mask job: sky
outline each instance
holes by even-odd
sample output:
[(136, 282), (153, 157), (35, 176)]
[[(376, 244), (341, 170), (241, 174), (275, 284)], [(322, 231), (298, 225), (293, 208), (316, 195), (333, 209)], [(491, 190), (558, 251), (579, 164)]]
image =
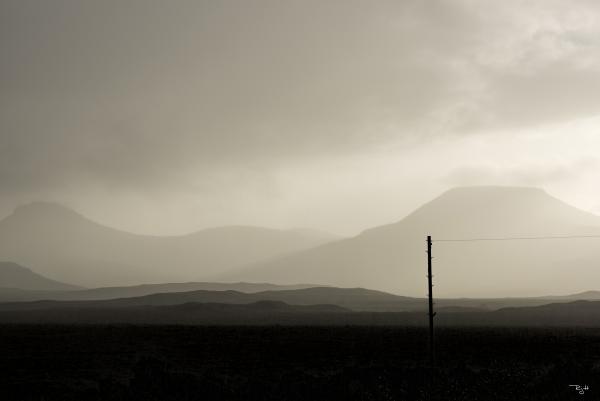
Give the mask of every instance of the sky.
[(242, 224), (280, 228), (311, 227), (350, 236), (370, 227), (394, 222), (448, 188), (466, 185), (503, 185), (536, 186), (584, 210), (600, 213), (600, 4), (591, 0), (496, 1), (476, 0), (405, 1), (311, 0), (209, 0), (0, 0), (0, 216), (8, 215), (19, 204), (39, 200), (60, 202), (101, 223), (133, 232), (164, 235), (186, 233), (207, 227)]

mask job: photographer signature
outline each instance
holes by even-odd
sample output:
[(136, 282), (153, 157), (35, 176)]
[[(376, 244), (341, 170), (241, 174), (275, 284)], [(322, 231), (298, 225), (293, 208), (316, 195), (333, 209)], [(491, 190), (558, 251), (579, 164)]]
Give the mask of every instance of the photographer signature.
[(570, 387), (575, 387), (575, 390), (580, 394), (584, 394), (585, 392), (585, 391), (589, 390), (589, 386), (587, 385), (581, 385), (571, 384)]

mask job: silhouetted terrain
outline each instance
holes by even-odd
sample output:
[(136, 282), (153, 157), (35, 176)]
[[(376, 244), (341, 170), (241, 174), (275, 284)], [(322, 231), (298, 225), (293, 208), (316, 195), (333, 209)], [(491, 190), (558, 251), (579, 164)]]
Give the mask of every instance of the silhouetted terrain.
[(277, 230), (258, 227), (237, 226), (208, 229), (186, 235), (165, 237), (136, 235), (102, 226), (65, 207), (50, 203), (34, 203), (17, 208), (10, 216), (0, 222), (0, 259), (14, 261), (54, 278), (91, 287), (106, 285), (123, 285), (152, 282), (168, 282), (198, 280), (238, 267), (290, 252), (308, 248), (330, 241), (336, 237), (312, 230)]
[[(54, 323), (71, 324), (110, 323), (162, 325), (166, 324), (237, 325), (390, 325), (413, 326), (426, 325), (428, 321), (424, 308), (418, 311), (394, 312), (353, 311), (338, 305), (321, 303), (317, 300), (307, 305), (296, 305), (277, 300), (267, 299), (252, 301), (254, 295), (227, 291), (219, 292), (201, 292), (166, 294), (156, 294), (143, 297), (96, 301), (41, 301), (0, 304), (0, 323)], [(489, 311), (471, 307), (450, 306), (437, 308), (436, 326), (468, 326), (585, 327), (600, 327), (600, 301), (576, 301), (567, 303), (557, 303), (533, 307), (505, 308), (494, 311)]]
[[(203, 303), (225, 303), (236, 304), (257, 302), (265, 300), (278, 301), (296, 305), (333, 304), (355, 311), (391, 312), (424, 311), (427, 307), (426, 299), (400, 296), (379, 291), (357, 288), (314, 287), (310, 285), (273, 285), (265, 283), (210, 283), (180, 283), (101, 288), (72, 291), (28, 291), (11, 288), (0, 288), (0, 302), (26, 302), (21, 305), (15, 305), (14, 308), (39, 308), (45, 305), (64, 307), (121, 307), (147, 305), (175, 305), (188, 302)], [(495, 310), (506, 307), (536, 306), (560, 302), (570, 302), (574, 300), (592, 300), (597, 299), (595, 290), (582, 293), (562, 296), (522, 298), (474, 299), (467, 298), (449, 299), (436, 299), (436, 308), (445, 311), (471, 312), (476, 311)], [(79, 301), (100, 301), (98, 302), (77, 302)], [(8, 306), (0, 304), (0, 309)], [(65, 301), (59, 303), (49, 301)], [(28, 303), (32, 301), (46, 301)]]
[(38, 308), (29, 310), (0, 311), (0, 322), (21, 323), (72, 324), (133, 324), (156, 325), (174, 324), (191, 325), (234, 325), (311, 324), (327, 325), (330, 320), (349, 311), (341, 307), (333, 305), (291, 305), (276, 301), (259, 301), (254, 303), (244, 304), (197, 303), (189, 303), (165, 306), (132, 306), (128, 307), (94, 306), (88, 307), (73, 305), (66, 307), (59, 306)]
[[(0, 328), (0, 346), (4, 352), (0, 364), (0, 393), (5, 401), (160, 400), (254, 401), (359, 400), (387, 401), (392, 400), (454, 400), (477, 401), (554, 400), (559, 401), (596, 399), (599, 386), (600, 334), (598, 330), (570, 329), (442, 328), (437, 331), (437, 368), (432, 382), (427, 364), (427, 332), (425, 328), (397, 327), (201, 327), (181, 326), (65, 326), (5, 325)], [(583, 397), (568, 384), (588, 384), (590, 388)]]
[(13, 302), (43, 300), (93, 300), (119, 298), (142, 296), (156, 293), (183, 292), (200, 290), (213, 291), (225, 291), (229, 290), (250, 293), (265, 291), (274, 291), (292, 289), (298, 289), (315, 287), (315, 285), (308, 284), (286, 285), (277, 285), (266, 283), (224, 283), (202, 282), (190, 282), (184, 283), (146, 284), (142, 285), (123, 287), (104, 287), (72, 291), (54, 291), (24, 290), (20, 288), (0, 288), (0, 302)]
[[(577, 209), (553, 198), (540, 189), (501, 187), (468, 187), (453, 189), (424, 205), (397, 223), (370, 229), (353, 238), (345, 239), (257, 264), (222, 277), (228, 280), (263, 281), (278, 283), (311, 282), (343, 287), (365, 287), (407, 295), (424, 294), (425, 238), (429, 234), (435, 239), (447, 239), (600, 234), (600, 217)], [(588, 288), (590, 282), (600, 282), (600, 247), (597, 239), (578, 240), (504, 241), (447, 243), (433, 242), (435, 281), (439, 283), (438, 296), (469, 294), (473, 297), (507, 296), (573, 292)]]
[[(313, 287), (289, 290), (281, 288), (276, 290), (247, 293), (232, 290), (218, 291), (199, 290), (195, 291), (180, 292), (158, 293), (135, 297), (89, 301), (80, 300), (55, 302), (47, 301), (16, 303), (15, 307), (23, 308), (38, 307), (46, 305), (57, 305), (63, 307), (83, 306), (88, 307), (108, 306), (113, 307), (122, 307), (146, 305), (173, 305), (190, 302), (213, 302), (239, 304), (267, 300), (284, 302), (298, 305), (333, 304), (355, 310), (389, 311), (422, 309), (425, 304), (423, 299), (404, 297), (377, 291), (358, 288), (350, 289), (327, 287)], [(0, 304), (1, 309), (8, 304)]]

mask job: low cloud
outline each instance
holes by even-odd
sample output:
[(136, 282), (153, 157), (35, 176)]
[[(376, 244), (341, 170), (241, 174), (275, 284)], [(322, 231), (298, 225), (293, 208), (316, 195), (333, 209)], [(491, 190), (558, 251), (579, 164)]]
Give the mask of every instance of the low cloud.
[(584, 159), (569, 164), (541, 165), (525, 165), (514, 167), (508, 167), (484, 165), (470, 165), (458, 167), (441, 179), (441, 183), (451, 186), (492, 185), (517, 185), (537, 187), (544, 187), (564, 181), (572, 180), (580, 176), (582, 171), (590, 169), (597, 169), (600, 165), (600, 159)]
[[(272, 0), (232, 1), (149, 1), (5, 0), (0, 5), (0, 189), (3, 199), (0, 211), (29, 198), (62, 198), (86, 205), (98, 193), (109, 193), (113, 199), (180, 199), (171, 203), (199, 207), (188, 199), (211, 199), (208, 205), (231, 204), (251, 199), (260, 204), (260, 193), (265, 193), (264, 202), (286, 198), (276, 176), (290, 167), (308, 166), (325, 157), (340, 158), (360, 157), (401, 144), (400, 158), (415, 147), (444, 138), (482, 135), (495, 129), (509, 132), (582, 118), (600, 114), (600, 6), (590, 1), (475, 1), (471, 0), (423, 1), (319, 1), (285, 2)], [(506, 182), (543, 182), (557, 166), (530, 166), (508, 173)], [(505, 171), (493, 171), (481, 175), (466, 163), (451, 174), (448, 182), (497, 180)]]

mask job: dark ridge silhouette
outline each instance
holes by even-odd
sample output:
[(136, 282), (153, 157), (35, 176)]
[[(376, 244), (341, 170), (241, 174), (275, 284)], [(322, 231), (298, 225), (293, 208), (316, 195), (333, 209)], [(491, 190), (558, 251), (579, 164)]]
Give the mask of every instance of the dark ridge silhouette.
[(29, 302), (21, 302), (0, 304), (0, 310), (16, 308), (21, 310), (32, 309), (41, 309), (49, 307), (63, 307), (67, 308), (80, 307), (109, 307), (113, 308), (139, 306), (175, 305), (192, 302), (199, 303), (215, 303), (246, 304), (259, 301), (276, 301), (296, 305), (329, 304), (355, 310), (370, 310), (374, 311), (391, 310), (419, 310), (424, 302), (420, 299), (399, 296), (382, 292), (358, 288), (348, 289), (325, 287), (308, 288), (291, 290), (264, 291), (255, 293), (245, 293), (231, 290), (223, 291), (209, 291), (203, 290), (184, 292), (160, 293), (136, 297), (111, 299), (107, 300), (91, 300), (59, 301), (45, 300)]
[(318, 322), (326, 323), (330, 316), (351, 313), (347, 309), (334, 305), (291, 305), (277, 301), (258, 301), (252, 303), (242, 304), (202, 303), (192, 302), (176, 305), (113, 307), (109, 305), (81, 306), (72, 305), (64, 308), (61, 303), (55, 303), (55, 307), (49, 307), (47, 303), (44, 309), (13, 311), (0, 311), (0, 323), (86, 324), (139, 324), (160, 325), (171, 324), (236, 325), (291, 324)]
[[(568, 235), (600, 235), (600, 217), (574, 208), (538, 189), (505, 187), (466, 187), (451, 190), (419, 208), (399, 222), (366, 230), (356, 237), (340, 240), (264, 262), (224, 275), (222, 279), (232, 280), (265, 281), (276, 283), (303, 282), (309, 281), (340, 287), (363, 287), (410, 295), (424, 296), (425, 236), (432, 235), (432, 239), (527, 236)], [(573, 291), (600, 280), (600, 248), (598, 239), (582, 239), (578, 240), (514, 241), (467, 243), (433, 243), (435, 281), (444, 284), (438, 287), (438, 295), (453, 294), (468, 294), (473, 297), (516, 296)]]
[[(26, 291), (26, 295), (37, 296), (39, 300), (26, 299), (22, 290), (8, 289), (0, 289), (0, 310), (27, 310), (59, 308), (125, 308), (143, 306), (179, 305), (186, 303), (203, 303), (246, 304), (262, 301), (282, 302), (294, 305), (308, 305), (323, 304), (336, 305), (356, 312), (424, 312), (427, 308), (427, 299), (405, 297), (378, 291), (359, 288), (314, 287), (295, 289), (278, 288), (277, 290), (254, 292), (245, 292), (230, 290), (215, 291), (203, 290), (180, 292), (156, 293), (141, 296), (106, 299), (88, 299), (97, 295), (95, 289), (79, 291), (60, 292)], [(436, 311), (443, 312), (467, 313), (496, 310), (507, 307), (516, 307), (535, 306), (559, 302), (570, 302), (576, 297), (584, 297), (592, 291), (580, 294), (555, 298), (550, 297), (482, 299), (436, 299)], [(247, 289), (256, 289), (264, 286), (245, 283), (243, 287)], [(217, 287), (226, 286), (217, 282)], [(52, 299), (51, 294), (60, 295)], [(203, 283), (211, 286), (215, 283)], [(114, 293), (110, 291), (106, 295)]]
[(466, 313), (461, 314), (440, 312), (436, 319), (436, 324), (444, 326), (459, 326), (463, 325), (474, 326), (495, 326), (546, 327), (600, 327), (600, 301), (590, 301), (580, 300), (575, 302), (554, 303), (530, 307), (507, 307), (495, 311)]
[(248, 311), (252, 310), (256, 311), (273, 312), (288, 312), (321, 313), (346, 313), (351, 311), (336, 305), (319, 304), (311, 305), (291, 305), (284, 302), (263, 300), (247, 304), (232, 304), (210, 303), (204, 303), (192, 302), (179, 305), (173, 305), (156, 307), (160, 310), (175, 311), (203, 312), (206, 311)]
[(142, 285), (125, 287), (104, 287), (74, 291), (30, 291), (13, 288), (0, 288), (0, 302), (20, 302), (42, 300), (97, 300), (119, 298), (124, 298), (148, 295), (158, 293), (185, 292), (201, 290), (210, 291), (223, 291), (230, 290), (248, 293), (252, 293), (264, 291), (273, 291), (308, 288), (317, 286), (313, 284), (277, 285), (266, 283), (224, 283), (202, 282), (190, 282), (184, 283), (146, 284)]
[[(356, 312), (334, 305), (291, 305), (278, 301), (265, 300), (243, 304), (208, 303), (187, 302), (175, 305), (156, 304), (152, 305), (128, 304), (105, 302), (90, 302), (70, 303), (51, 301), (33, 303), (27, 308), (23, 308), (24, 304), (3, 304), (0, 310), (0, 323), (57, 324), (139, 324), (162, 325), (176, 324), (197, 325), (315, 325), (335, 326), (340, 325), (375, 326), (397, 325), (402, 326), (424, 326), (428, 324), (427, 315), (423, 312)], [(440, 308), (436, 317), (436, 326), (463, 326), (542, 327), (600, 327), (600, 301), (577, 301), (569, 303), (552, 304), (535, 307), (507, 308), (496, 311), (483, 311), (472, 308)]]
[(100, 300), (66, 300), (60, 301), (47, 299), (29, 302), (9, 302), (0, 304), (0, 310), (7, 309), (41, 309), (51, 307), (71, 308), (76, 307), (109, 307), (114, 308), (123, 307), (157, 305), (175, 305), (192, 302), (213, 303), (243, 304), (261, 301), (277, 301), (295, 305), (330, 304), (357, 311), (403, 311), (420, 310), (425, 306), (424, 299), (404, 297), (383, 292), (358, 288), (313, 287), (291, 290), (281, 289), (274, 291), (264, 291), (253, 293), (245, 293), (238, 291), (209, 291), (203, 290), (183, 292), (159, 293), (135, 297)]
[(2, 294), (5, 290), (15, 289), (43, 291), (65, 291), (69, 292), (82, 289), (82, 287), (64, 283), (47, 278), (34, 272), (29, 269), (12, 262), (0, 262), (0, 287), (5, 287), (0, 289), (0, 299), (2, 299)]
[(19, 207), (9, 216), (0, 222), (0, 258), (31, 267), (41, 274), (90, 287), (124, 285), (152, 282), (176, 282), (195, 281), (223, 273), (231, 269), (322, 244), (338, 237), (317, 231), (303, 229), (283, 230), (244, 226), (221, 227), (203, 230), (187, 235), (162, 237), (132, 234), (100, 225), (65, 207), (52, 203), (38, 202)]
[(442, 306), (434, 310), (437, 316), (437, 313), (468, 313), (481, 312), (485, 312), (489, 311), (489, 310), (482, 308), (466, 306)]

